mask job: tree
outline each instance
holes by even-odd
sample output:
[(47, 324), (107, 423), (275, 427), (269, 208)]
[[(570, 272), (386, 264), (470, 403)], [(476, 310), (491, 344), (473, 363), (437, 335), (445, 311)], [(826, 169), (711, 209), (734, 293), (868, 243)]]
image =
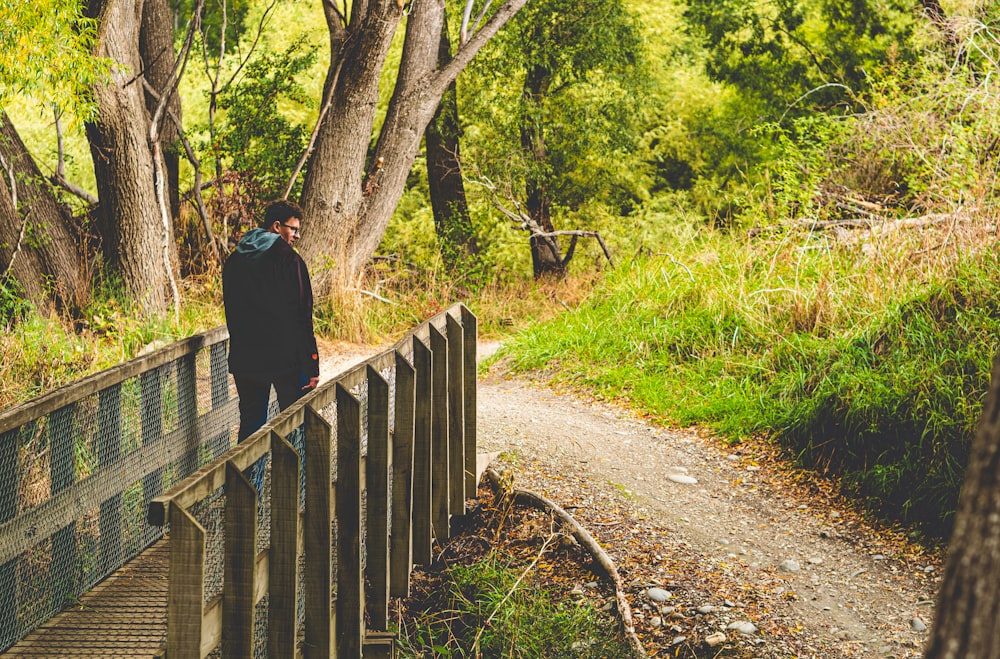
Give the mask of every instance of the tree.
[(0, 164), (3, 182), (0, 197), (0, 279), (10, 275), (17, 281), (27, 298), (40, 308), (52, 300), (58, 307), (72, 310), (83, 304), (88, 296), (88, 283), (84, 278), (71, 215), (66, 207), (60, 204), (6, 114), (0, 111)]
[(400, 66), (391, 98), (373, 150), (369, 153), (375, 120), (379, 79), (394, 32), (403, 18), (405, 5), (395, 0), (354, 1), (349, 12), (324, 2), (331, 43), (331, 61), (324, 88), (324, 104), (300, 199), (310, 227), (300, 244), (300, 250), (313, 269), (318, 290), (328, 289), (335, 279), (344, 284), (353, 282), (374, 253), (400, 197), (426, 127), (449, 86), (480, 49), (528, 0), (506, 0), (478, 30), (474, 30), (445, 65), (438, 66), (438, 46), (445, 14), (444, 0), (430, 0), (410, 3)]
[(917, 3), (905, 0), (893, 0), (885, 4), (861, 0), (823, 0), (819, 2), (799, 2), (795, 0), (692, 0), (685, 14), (692, 30), (700, 35), (708, 51), (706, 66), (711, 77), (735, 85), (749, 95), (763, 102), (772, 112), (793, 117), (814, 107), (829, 108), (839, 104), (855, 106), (857, 97), (868, 87), (872, 76), (884, 62), (899, 58), (910, 59), (913, 55), (912, 37), (917, 15)]
[(1000, 634), (1000, 585), (995, 578), (1000, 570), (1000, 429), (1000, 354), (994, 360), (990, 386), (973, 443), (949, 548), (946, 568), (936, 607), (936, 616), (931, 641), (925, 652), (925, 659), (958, 659), (996, 656)]
[(154, 172), (165, 170), (162, 162), (155, 162), (150, 137), (150, 119), (140, 78), (143, 69), (139, 51), (141, 3), (136, 0), (90, 0), (86, 14), (98, 23), (97, 55), (116, 63), (107, 81), (94, 85), (92, 91), (96, 108), (93, 120), (87, 123), (87, 133), (93, 158), (100, 202), (100, 224), (106, 261), (120, 274), (126, 294), (142, 312), (154, 316), (161, 316), (168, 307), (168, 284), (176, 307), (178, 300), (173, 270), (175, 244), (169, 215), (162, 212), (159, 193), (165, 190), (165, 181), (158, 190)]
[[(534, 275), (563, 275), (567, 261), (559, 245), (553, 221), (554, 206), (573, 209), (596, 197), (618, 202), (625, 190), (620, 163), (629, 162), (628, 153), (634, 150), (637, 138), (636, 121), (643, 82), (641, 61), (643, 48), (636, 20), (619, 0), (544, 0), (522, 11), (490, 55), (490, 66), (503, 66), (521, 84), (519, 97), (504, 96), (506, 88), (488, 88), (475, 112), (484, 121), (500, 124), (495, 129), (504, 146), (490, 149), (505, 156), (501, 159), (493, 158), (486, 170), (493, 179), (517, 171), (523, 186), (523, 207), (534, 226), (530, 240)], [(509, 116), (498, 117), (493, 107), (514, 107)]]
[[(440, 253), (447, 269), (454, 271), (469, 266), (479, 251), (468, 207), (460, 156), (460, 144), (461, 126), (459, 120), (456, 82), (452, 82), (442, 98), (433, 118), (426, 128), (425, 137), (427, 169), (430, 198)], [(443, 67), (451, 56), (451, 45), (448, 33), (447, 21), (442, 21), (438, 55), (438, 65)]]
[(0, 177), (4, 181), (0, 186), (0, 279), (11, 277), (18, 282), (20, 290), (39, 307), (53, 301), (59, 308), (73, 309), (87, 301), (89, 284), (83, 277), (76, 232), (70, 213), (58, 200), (3, 108), (21, 96), (45, 99), (47, 103), (86, 116), (90, 108), (85, 90), (108, 74), (108, 62), (91, 55), (96, 23), (82, 15), (78, 0), (38, 0), (31, 2), (0, 0), (0, 21), (5, 27), (0, 33)]

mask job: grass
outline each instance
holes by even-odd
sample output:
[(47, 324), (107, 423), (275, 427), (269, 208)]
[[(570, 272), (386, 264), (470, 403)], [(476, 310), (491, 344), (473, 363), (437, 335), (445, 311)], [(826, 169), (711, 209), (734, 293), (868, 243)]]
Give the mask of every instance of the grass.
[(945, 235), (931, 231), (891, 236), (863, 236), (846, 244), (815, 233), (786, 231), (755, 239), (723, 234), (706, 234), (675, 246), (675, 251), (638, 261), (614, 273), (571, 313), (523, 331), (505, 347), (515, 369), (549, 369), (557, 380), (584, 387), (605, 398), (618, 399), (668, 423), (710, 425), (732, 441), (761, 432), (788, 446), (805, 464), (842, 478), (843, 487), (884, 518), (921, 523), (934, 533), (945, 533), (956, 505), (964, 466), (1000, 336), (1000, 261), (979, 226), (969, 225)]

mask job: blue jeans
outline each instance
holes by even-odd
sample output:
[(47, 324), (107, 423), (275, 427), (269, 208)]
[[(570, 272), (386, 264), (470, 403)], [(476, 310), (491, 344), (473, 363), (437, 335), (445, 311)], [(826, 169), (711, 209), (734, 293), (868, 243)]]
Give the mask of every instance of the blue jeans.
[[(272, 385), (277, 395), (279, 410), (283, 410), (299, 399), (305, 393), (302, 388), (310, 379), (299, 373), (295, 373), (269, 380), (262, 380), (234, 374), (234, 379), (239, 399), (240, 424), (238, 434), (238, 443), (242, 442), (265, 424), (268, 419), (268, 405)], [(249, 468), (247, 476), (260, 495), (263, 489), (266, 461), (262, 457)]]

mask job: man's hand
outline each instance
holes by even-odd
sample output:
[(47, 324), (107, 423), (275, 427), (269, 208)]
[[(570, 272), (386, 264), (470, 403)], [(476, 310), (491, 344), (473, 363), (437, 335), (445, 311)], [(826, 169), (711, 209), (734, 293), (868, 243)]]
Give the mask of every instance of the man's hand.
[(318, 385), (319, 381), (319, 377), (311, 377), (306, 385), (302, 387), (302, 391), (309, 391), (315, 389)]

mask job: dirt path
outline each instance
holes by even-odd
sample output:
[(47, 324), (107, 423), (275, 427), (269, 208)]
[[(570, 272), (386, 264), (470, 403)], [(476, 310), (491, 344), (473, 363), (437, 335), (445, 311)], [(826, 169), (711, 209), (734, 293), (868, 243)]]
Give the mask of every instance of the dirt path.
[[(648, 649), (665, 651), (673, 645), (699, 646), (712, 634), (725, 633), (728, 642), (757, 647), (752, 656), (917, 656), (931, 622), (940, 560), (897, 533), (872, 528), (823, 482), (791, 468), (762, 445), (729, 446), (690, 431), (672, 431), (646, 423), (618, 409), (505, 376), (500, 363), (479, 387), (479, 441), (481, 450), (506, 452), (499, 462), (514, 471), (517, 487), (540, 491), (566, 507), (587, 526), (620, 565)], [(667, 590), (672, 597), (659, 604), (650, 599), (649, 588)], [(749, 621), (757, 630), (745, 635), (729, 626)]]
[[(819, 659), (863, 656), (918, 657), (931, 622), (941, 559), (898, 533), (869, 525), (823, 481), (791, 467), (768, 446), (749, 443), (731, 446), (696, 432), (664, 429), (612, 406), (556, 391), (526, 379), (508, 377), (501, 361), (479, 385), (479, 451), (503, 453), (494, 466), (514, 472), (515, 486), (543, 493), (574, 514), (614, 558), (625, 581), (641, 638), (650, 656), (692, 656), (815, 657)], [(373, 354), (374, 349), (342, 344), (322, 344), (324, 376)], [(480, 344), (480, 359), (496, 350), (497, 344)]]

